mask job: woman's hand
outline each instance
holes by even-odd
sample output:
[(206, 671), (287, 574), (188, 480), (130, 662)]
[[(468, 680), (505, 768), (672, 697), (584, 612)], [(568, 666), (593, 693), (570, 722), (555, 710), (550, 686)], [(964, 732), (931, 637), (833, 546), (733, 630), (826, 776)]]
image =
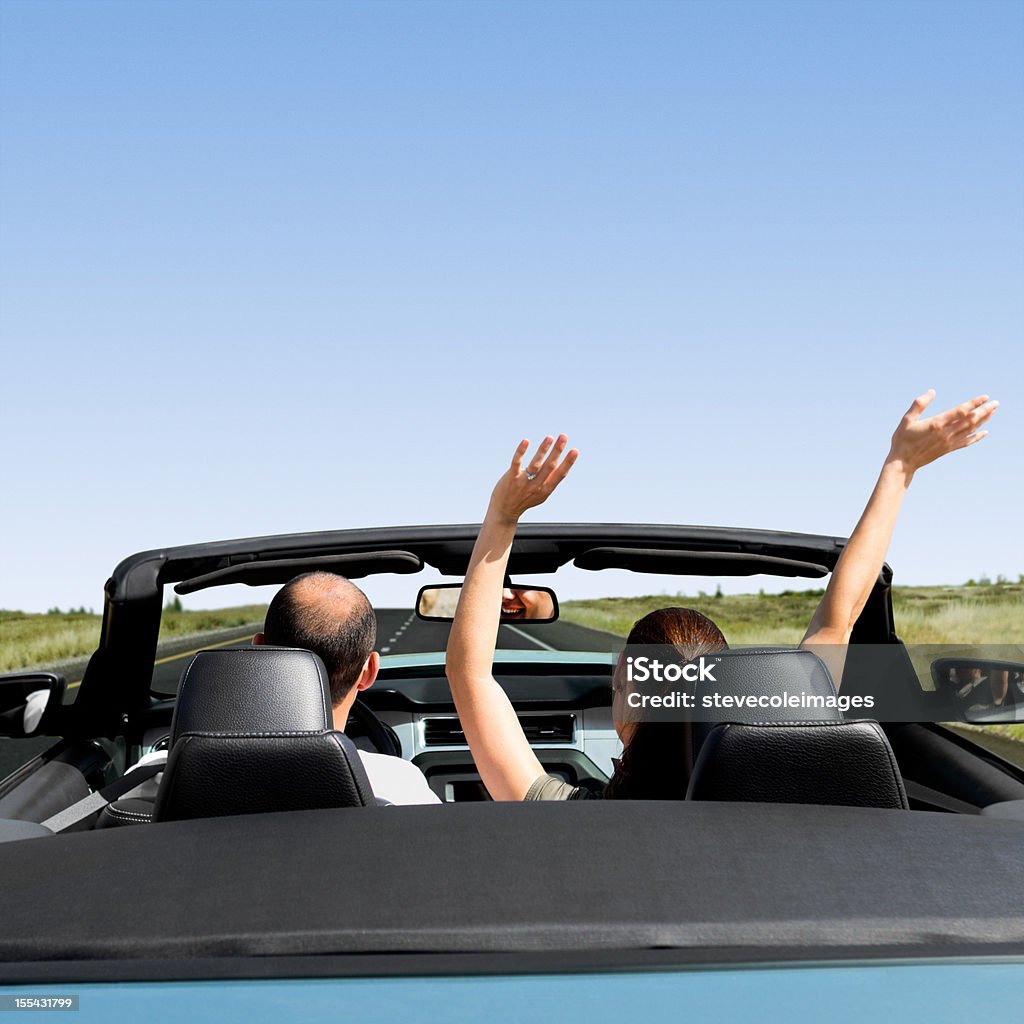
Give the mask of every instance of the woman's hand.
[(893, 435), (887, 463), (898, 464), (907, 475), (907, 483), (916, 470), (955, 450), (969, 446), (983, 439), (989, 432), (978, 429), (991, 418), (999, 404), (987, 395), (980, 395), (941, 414), (922, 420), (922, 413), (935, 397), (935, 390), (931, 389), (914, 400)]
[(547, 435), (524, 470), (522, 463), (531, 443), (525, 439), (517, 446), (510, 467), (497, 483), (491, 495), (488, 516), (506, 524), (515, 524), (525, 511), (544, 502), (568, 473), (578, 456), (576, 448), (562, 456), (567, 444), (567, 437), (563, 433), (556, 439)]

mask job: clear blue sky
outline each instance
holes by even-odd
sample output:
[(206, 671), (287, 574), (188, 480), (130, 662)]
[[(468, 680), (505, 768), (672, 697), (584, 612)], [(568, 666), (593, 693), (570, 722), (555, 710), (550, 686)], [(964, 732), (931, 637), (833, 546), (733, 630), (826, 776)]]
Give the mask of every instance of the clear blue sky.
[[(496, 3), (1, 2), (0, 14), (0, 240), (4, 480), (0, 607), (100, 606), (103, 579), (132, 550), (233, 536), (412, 522), (474, 522), (518, 438), (564, 429), (583, 453), (571, 479), (535, 520), (697, 522), (848, 534), (866, 497), (896, 421), (914, 395), (932, 385), (944, 406), (984, 390), (1003, 401), (988, 440), (918, 475), (890, 554), (899, 582), (933, 583), (1024, 572), (1020, 511), (1024, 503), (1024, 5), (1014, 2)], [(643, 580), (586, 578), (580, 588), (649, 589)]]

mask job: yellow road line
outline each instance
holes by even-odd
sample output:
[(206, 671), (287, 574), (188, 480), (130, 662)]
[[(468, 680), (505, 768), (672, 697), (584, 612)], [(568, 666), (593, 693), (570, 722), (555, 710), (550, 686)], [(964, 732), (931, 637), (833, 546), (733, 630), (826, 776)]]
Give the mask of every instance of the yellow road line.
[[(239, 644), (251, 639), (256, 634), (249, 634), (242, 637), (228, 640), (217, 643), (205, 645), (199, 648), (163, 658), (154, 661), (154, 667), (163, 664), (189, 657), (198, 653), (202, 650), (210, 649), (233, 644)], [(78, 680), (67, 685), (68, 690), (79, 687), (81, 684), (82, 680)]]

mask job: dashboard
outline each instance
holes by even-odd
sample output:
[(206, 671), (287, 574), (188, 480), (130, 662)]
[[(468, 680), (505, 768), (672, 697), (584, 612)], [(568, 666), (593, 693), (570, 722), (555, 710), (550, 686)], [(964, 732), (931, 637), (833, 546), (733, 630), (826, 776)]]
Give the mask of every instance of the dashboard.
[[(546, 771), (573, 785), (604, 785), (612, 773), (612, 758), (622, 750), (611, 717), (611, 664), (577, 664), (508, 666), (508, 671), (496, 671), (495, 677), (510, 698), (525, 733)], [(374, 686), (363, 694), (363, 699), (398, 736), (404, 756), (421, 769), (433, 791), (445, 802), (464, 802), (490, 799), (477, 773), (442, 670), (426, 674), (422, 667), (416, 670), (383, 671)]]

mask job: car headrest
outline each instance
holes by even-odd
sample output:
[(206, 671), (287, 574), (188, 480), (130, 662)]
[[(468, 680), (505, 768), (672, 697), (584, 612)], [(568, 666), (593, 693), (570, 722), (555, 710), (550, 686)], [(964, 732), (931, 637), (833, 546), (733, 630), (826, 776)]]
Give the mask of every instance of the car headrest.
[(324, 731), (333, 728), (327, 671), (321, 659), (310, 651), (292, 648), (254, 646), (250, 647), (200, 651), (192, 658), (182, 674), (173, 719), (170, 742), (172, 747), (181, 734), (192, 732)]
[(356, 747), (344, 734), (332, 730), (327, 672), (319, 657), (305, 650), (265, 647), (202, 651), (191, 660), (182, 677), (171, 733), (171, 748), (156, 800), (153, 821), (278, 811), (372, 805), (375, 799)]
[(724, 724), (715, 726), (706, 738), (690, 778), (686, 799), (842, 805), (906, 809), (908, 804), (903, 782), (891, 748), (877, 721), (755, 725)]
[[(835, 706), (827, 707), (830, 698), (835, 698), (836, 690), (828, 668), (813, 652), (803, 649), (738, 649), (723, 651), (714, 655), (714, 681), (707, 680), (697, 685), (696, 700), (698, 708), (704, 695), (715, 693), (725, 696), (768, 698), (764, 707), (723, 710), (715, 722), (694, 722), (694, 754), (696, 758), (707, 736), (720, 721), (748, 724), (843, 721), (843, 715)], [(784, 695), (813, 698), (806, 707), (783, 701)], [(772, 706), (772, 698), (776, 698), (777, 706)]]
[(826, 665), (810, 650), (751, 649), (726, 651), (715, 656), (714, 683), (705, 681), (703, 693), (714, 691), (722, 695), (766, 697), (763, 708), (722, 711), (720, 723), (694, 722), (695, 761), (687, 790), (687, 799), (826, 804), (900, 808), (908, 806), (900, 772), (887, 739), (876, 722), (846, 721), (836, 704), (836, 689)]
[[(785, 694), (827, 699), (836, 697), (836, 689), (827, 667), (812, 651), (804, 649), (735, 649), (715, 653), (714, 680), (699, 684), (698, 697), (710, 691), (732, 696), (781, 697)], [(748, 723), (812, 721), (843, 721), (843, 715), (834, 707), (810, 706), (805, 708), (781, 703), (777, 708), (766, 702), (766, 706), (750, 710), (729, 710), (721, 719)]]

